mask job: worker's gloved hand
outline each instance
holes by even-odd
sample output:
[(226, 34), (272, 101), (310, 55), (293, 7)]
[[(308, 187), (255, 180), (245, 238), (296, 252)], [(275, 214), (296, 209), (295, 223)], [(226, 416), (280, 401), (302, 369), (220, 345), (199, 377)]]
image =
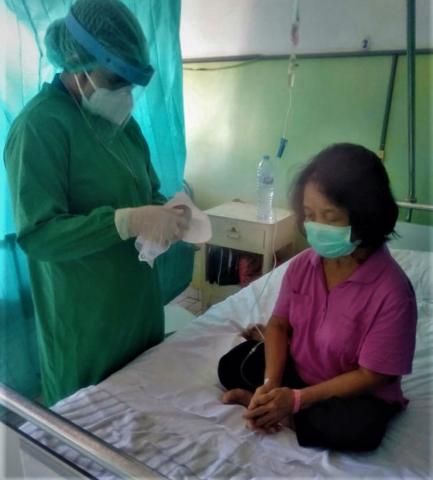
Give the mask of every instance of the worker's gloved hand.
[(191, 216), (189, 212), (184, 209), (161, 206), (150, 205), (133, 208), (118, 209), (115, 213), (115, 223), (120, 237), (124, 240), (133, 237), (140, 237), (156, 244), (168, 246), (171, 242), (182, 239), (183, 235), (189, 227)]

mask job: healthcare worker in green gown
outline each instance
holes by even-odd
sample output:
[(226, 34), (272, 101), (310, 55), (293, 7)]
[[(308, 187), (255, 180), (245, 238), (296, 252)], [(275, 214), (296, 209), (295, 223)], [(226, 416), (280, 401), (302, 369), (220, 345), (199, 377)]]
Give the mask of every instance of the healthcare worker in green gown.
[(151, 79), (153, 70), (149, 63), (146, 39), (137, 20), (129, 9), (118, 0), (77, 0), (67, 16), (50, 24), (45, 37), (48, 58), (62, 71), (28, 103), (12, 125), (5, 149), (5, 164), (7, 168), (19, 244), (27, 254), (35, 309), (44, 401), (48, 406), (85, 386), (97, 383), (164, 338), (163, 309), (156, 270), (138, 260), (133, 238), (138, 236), (158, 244), (166, 245), (180, 238), (188, 227), (188, 221), (180, 210), (164, 207), (165, 199), (159, 192), (159, 182), (151, 163), (148, 147), (137, 123), (131, 116), (134, 99)]

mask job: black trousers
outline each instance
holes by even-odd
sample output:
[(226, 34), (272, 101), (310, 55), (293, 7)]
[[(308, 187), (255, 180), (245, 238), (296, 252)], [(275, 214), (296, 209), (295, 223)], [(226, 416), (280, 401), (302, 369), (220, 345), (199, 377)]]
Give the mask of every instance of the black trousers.
[[(363, 395), (346, 399), (335, 397), (318, 403), (309, 408), (303, 409), (293, 416), (297, 438), (300, 445), (304, 447), (318, 447), (341, 451), (370, 451), (378, 447), (385, 433), (388, 421), (400, 410), (400, 406), (396, 404), (391, 404), (370, 395)], [(235, 347), (220, 359), (218, 367), (218, 373), (221, 384), (227, 389), (241, 388), (253, 392), (259, 386), (263, 384), (265, 365), (264, 344), (253, 340), (248, 340)], [(293, 361), (289, 357), (283, 378), (283, 386), (300, 389), (309, 386), (297, 375)]]

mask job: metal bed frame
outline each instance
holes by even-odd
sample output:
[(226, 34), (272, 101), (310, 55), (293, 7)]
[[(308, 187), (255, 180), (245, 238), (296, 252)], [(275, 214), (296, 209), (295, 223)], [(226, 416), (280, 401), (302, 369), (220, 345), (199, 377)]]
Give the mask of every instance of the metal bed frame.
[(121, 452), (92, 434), (86, 431), (52, 411), (20, 395), (13, 390), (0, 383), (0, 404), (33, 424), (38, 426), (72, 448), (82, 453), (88, 458), (105, 468), (110, 472), (120, 476), (120, 478), (141, 479), (155, 479), (161, 477), (143, 464), (126, 454)]

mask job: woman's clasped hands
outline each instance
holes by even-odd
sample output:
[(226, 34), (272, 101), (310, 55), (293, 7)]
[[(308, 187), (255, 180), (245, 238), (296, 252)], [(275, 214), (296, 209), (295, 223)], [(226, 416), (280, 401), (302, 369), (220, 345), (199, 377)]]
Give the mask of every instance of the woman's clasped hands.
[(243, 416), (246, 420), (247, 428), (260, 433), (270, 434), (278, 432), (285, 425), (289, 425), (291, 414), (293, 410), (293, 394), (292, 389), (285, 387), (281, 387), (269, 380), (263, 385), (257, 388), (251, 399), (246, 411)]

